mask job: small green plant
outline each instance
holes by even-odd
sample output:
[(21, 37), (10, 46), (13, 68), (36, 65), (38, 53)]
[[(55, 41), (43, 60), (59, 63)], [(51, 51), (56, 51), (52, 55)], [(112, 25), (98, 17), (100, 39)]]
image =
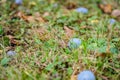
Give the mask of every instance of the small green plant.
[(4, 31), (2, 26), (0, 24), (0, 35), (3, 35)]
[(5, 57), (1, 60), (1, 65), (3, 66), (7, 65), (10, 60), (9, 58)]

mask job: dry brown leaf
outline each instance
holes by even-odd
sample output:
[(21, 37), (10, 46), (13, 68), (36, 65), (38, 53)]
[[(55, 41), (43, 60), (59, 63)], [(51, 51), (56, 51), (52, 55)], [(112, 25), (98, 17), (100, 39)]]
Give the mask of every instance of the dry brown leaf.
[(96, 55), (95, 55), (97, 58), (100, 57), (104, 59), (106, 57), (108, 57), (112, 54), (105, 52), (107, 53), (96, 53)]
[(8, 35), (6, 36), (10, 39), (14, 39), (14, 36), (10, 35)]
[(60, 40), (59, 43), (60, 47), (64, 48), (67, 47), (67, 43), (63, 40)]
[(45, 22), (43, 18), (41, 17), (36, 17), (35, 20), (39, 22)]
[(77, 80), (77, 76), (76, 75), (72, 75), (70, 80)]
[(39, 35), (39, 39), (43, 41), (45, 41), (51, 38), (51, 36), (49, 32), (43, 27), (41, 27), (37, 29), (34, 29), (34, 33)]
[(45, 12), (43, 15), (43, 17), (49, 16), (51, 14), (49, 12)]
[(47, 34), (47, 30), (45, 28), (41, 27), (35, 30), (41, 35), (45, 34), (46, 32)]
[(41, 16), (39, 12), (35, 12), (34, 15), (36, 17), (40, 17)]
[(0, 55), (3, 51), (4, 50), (0, 50)]
[(113, 10), (111, 15), (115, 17), (119, 17), (120, 15), (120, 10), (116, 9), (117, 10)]
[(35, 20), (39, 22), (45, 22), (45, 21), (41, 16), (39, 12), (36, 12), (34, 15)]
[(22, 18), (26, 15), (22, 12), (20, 11), (18, 12), (16, 12), (15, 15), (17, 17)]
[(16, 13), (16, 16), (28, 22), (35, 22), (35, 20), (33, 16), (27, 16), (22, 12), (20, 11)]
[(18, 17), (26, 21), (26, 22), (30, 22), (31, 23), (32, 22), (33, 23), (37, 21), (38, 22), (45, 22), (45, 20), (41, 17), (39, 13), (37, 12), (32, 16), (33, 15), (29, 16), (24, 14), (24, 13), (20, 11), (16, 13), (16, 17)]
[(24, 18), (23, 19), (28, 22), (35, 22), (35, 20), (34, 16), (24, 16)]
[(77, 7), (77, 5), (76, 1), (68, 1), (66, 4), (66, 8), (69, 9), (73, 9)]
[(112, 5), (110, 4), (99, 4), (100, 9), (105, 13), (111, 13), (112, 11)]
[(21, 43), (20, 41), (15, 39), (15, 37), (11, 35), (7, 35), (8, 39), (9, 38), (11, 46), (18, 45), (22, 44)]
[(104, 80), (109, 80), (108, 77), (101, 75), (101, 78)]
[(71, 29), (66, 26), (64, 26), (64, 29), (66, 37), (69, 38), (73, 37), (73, 36), (75, 32), (75, 31)]
[(22, 44), (17, 40), (13, 39), (10, 39), (10, 42), (11, 46), (18, 45)]
[(88, 26), (83, 26), (79, 28), (83, 29), (92, 29), (92, 27)]

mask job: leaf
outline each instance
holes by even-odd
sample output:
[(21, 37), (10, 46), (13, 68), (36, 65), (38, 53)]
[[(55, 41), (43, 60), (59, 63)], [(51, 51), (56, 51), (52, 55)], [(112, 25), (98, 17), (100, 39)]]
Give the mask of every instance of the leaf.
[(90, 26), (81, 26), (83, 27), (79, 27), (82, 29), (94, 29)]
[(71, 1), (73, 0), (66, 2), (66, 8), (71, 10), (72, 9), (76, 8), (77, 6), (77, 5), (76, 1)]
[(30, 1), (29, 4), (31, 6), (36, 6), (36, 2), (32, 1)]
[(119, 17), (120, 15), (120, 10), (116, 9), (114, 10), (113, 10), (111, 15), (115, 17)]
[(50, 13), (49, 12), (45, 12), (43, 15), (43, 17), (46, 17), (50, 15)]
[(17, 12), (13, 15), (16, 17), (22, 18), (26, 15), (21, 11)]
[(110, 52), (114, 54), (118, 54), (119, 52), (119, 50), (118, 49), (114, 47), (115, 48), (110, 48)]
[(7, 64), (9, 64), (7, 63), (11, 60), (10, 59), (6, 57), (1, 60), (1, 65), (3, 66)]
[(53, 69), (54, 65), (55, 64), (50, 63), (52, 64), (48, 64), (45, 69), (49, 71)]
[(39, 12), (36, 12), (34, 15), (35, 20), (39, 22), (45, 22), (45, 20), (41, 17)]
[(45, 22), (45, 20), (40, 16), (39, 12), (35, 12), (35, 14), (33, 15), (26, 15), (22, 12), (20, 11), (16, 13), (16, 16), (26, 21), (27, 22), (31, 23), (38, 22)]
[(20, 45), (21, 44), (20, 41), (16, 40), (14, 36), (10, 35), (8, 35), (7, 38), (9, 39), (9, 43), (12, 45)]
[(3, 38), (4, 42), (3, 42), (5, 46), (9, 46), (9, 43), (10, 39), (8, 37), (4, 36)]
[(24, 16), (24, 20), (28, 22), (35, 22), (35, 20), (33, 16)]
[(112, 5), (110, 4), (99, 4), (100, 9), (105, 13), (111, 13), (112, 11)]
[(60, 40), (59, 43), (60, 47), (64, 48), (67, 47), (67, 43), (63, 40)]
[(0, 26), (0, 34), (1, 36), (4, 32), (4, 31), (1, 25)]
[(76, 75), (72, 75), (70, 80), (77, 80), (77, 76)]
[(2, 55), (3, 50), (0, 50), (0, 55)]
[(71, 29), (66, 26), (64, 26), (64, 29), (66, 37), (69, 38), (73, 37), (73, 36), (75, 32), (75, 31)]
[(45, 41), (51, 38), (53, 36), (47, 31), (48, 30), (43, 27), (41, 27), (33, 30), (35, 34), (38, 34), (40, 40)]

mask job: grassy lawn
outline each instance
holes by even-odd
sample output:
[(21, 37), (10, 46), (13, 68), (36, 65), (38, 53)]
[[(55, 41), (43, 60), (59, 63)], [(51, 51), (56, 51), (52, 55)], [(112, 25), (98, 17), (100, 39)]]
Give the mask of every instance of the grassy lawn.
[[(113, 10), (118, 9), (120, 10), (120, 4), (119, 0), (62, 0), (23, 0), (23, 5), (18, 5), (14, 4), (14, 0), (1, 0), (0, 3), (0, 80), (77, 80), (77, 76), (81, 71), (86, 70), (91, 70), (94, 74), (96, 76), (96, 80), (120, 80), (120, 22), (120, 16), (112, 16), (111, 14)], [(71, 50), (68, 46), (68, 42), (73, 38), (79, 38), (81, 41), (81, 45), (77, 48)], [(77, 12), (76, 9), (80, 7), (84, 7), (88, 9), (88, 13), (85, 14)], [(102, 5), (106, 4), (110, 4), (112, 8), (112, 11), (105, 12), (104, 10), (108, 10), (111, 9), (110, 7), (105, 8), (105, 6), (99, 8), (100, 3)], [(12, 56), (8, 56), (7, 53), (9, 51), (15, 51), (16, 55)], [(110, 19), (115, 19), (115, 23), (110, 23)]]

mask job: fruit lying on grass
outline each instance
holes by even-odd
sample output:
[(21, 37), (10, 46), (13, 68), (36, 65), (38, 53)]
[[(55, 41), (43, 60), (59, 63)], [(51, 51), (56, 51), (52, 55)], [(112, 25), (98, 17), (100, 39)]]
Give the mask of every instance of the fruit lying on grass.
[(78, 74), (77, 80), (95, 80), (95, 76), (94, 76), (93, 72), (92, 72), (89, 70), (86, 70), (82, 71), (82, 72)]
[(16, 54), (16, 52), (11, 50), (7, 52), (7, 55), (10, 56), (15, 56)]
[(83, 7), (80, 7), (76, 9), (77, 12), (85, 14), (88, 13), (88, 9)]
[(15, 4), (21, 5), (22, 4), (22, 0), (15, 0)]
[(111, 25), (115, 24), (116, 20), (114, 19), (110, 19), (109, 22), (110, 26)]
[(68, 43), (68, 47), (71, 49), (75, 49), (79, 47), (81, 44), (81, 40), (78, 38), (72, 38)]

